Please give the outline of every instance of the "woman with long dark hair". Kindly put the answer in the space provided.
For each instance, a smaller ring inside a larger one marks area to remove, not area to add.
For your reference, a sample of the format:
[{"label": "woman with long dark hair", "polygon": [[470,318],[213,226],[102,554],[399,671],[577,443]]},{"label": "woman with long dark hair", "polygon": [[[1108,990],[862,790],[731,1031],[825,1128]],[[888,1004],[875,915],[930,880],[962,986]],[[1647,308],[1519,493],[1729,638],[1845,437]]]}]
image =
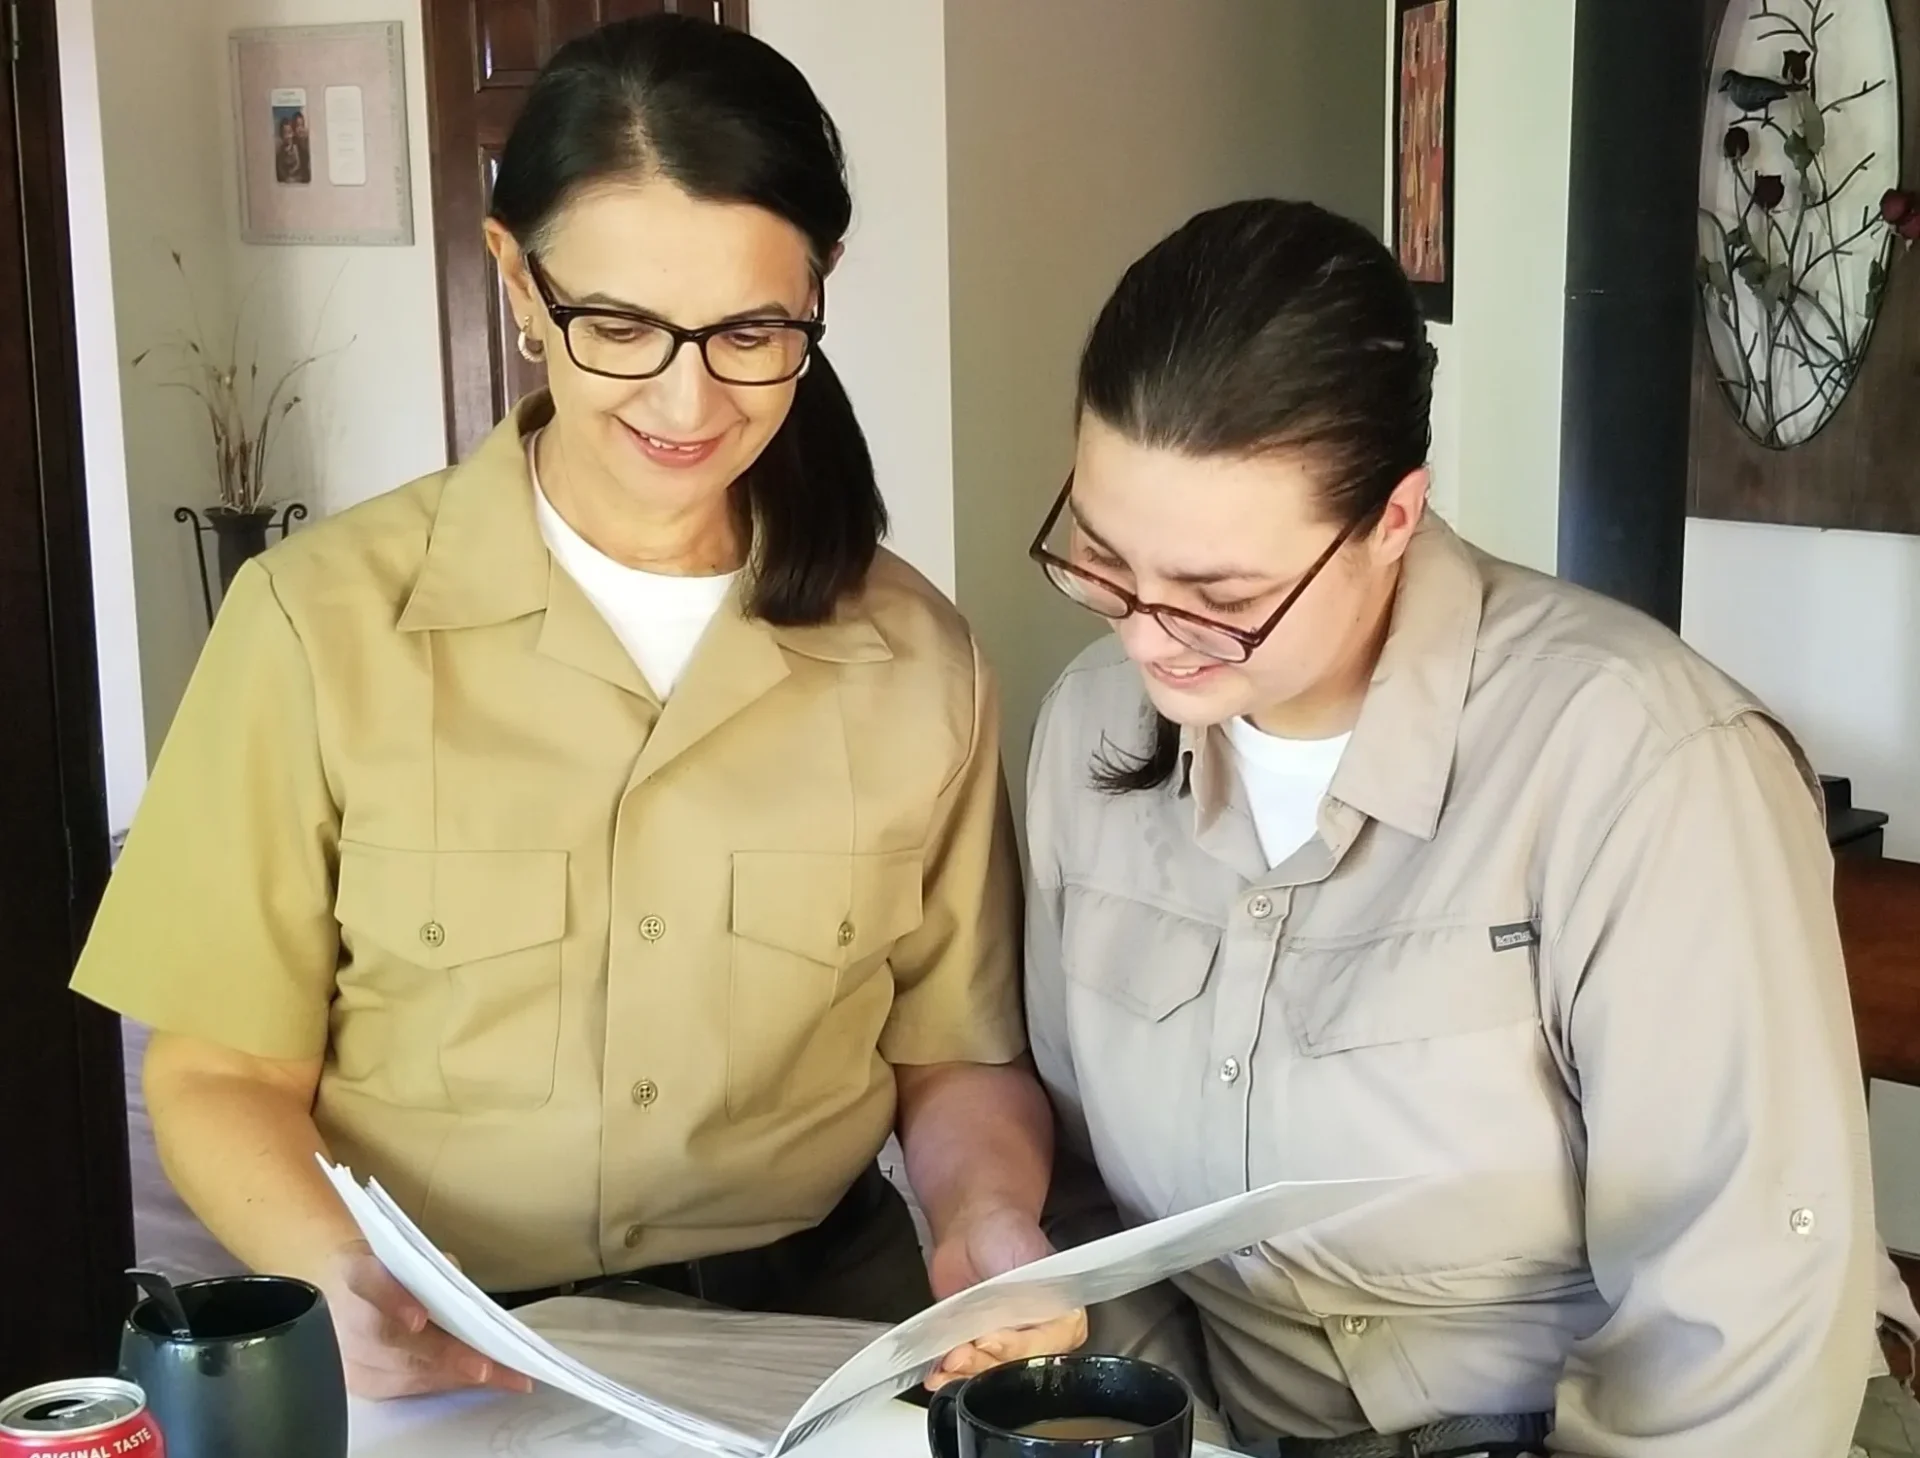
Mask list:
[{"label": "woman with long dark hair", "polygon": [[1078,457],[1033,550],[1052,583],[1115,630],[1066,671],[1044,708],[1030,765],[1027,995],[1035,1056],[1075,1155],[1096,1170],[1124,1221],[1144,1221],[1272,1181],[1425,1175],[1412,1204],[1306,1238],[1282,1237],[1182,1277],[1161,1333],[1193,1317],[1203,1346],[1191,1368],[1248,1451],[1302,1458],[1545,1452],[1630,1458],[1845,1454],[1870,1366],[1875,1261],[1860,1082],[1816,784],[1790,735],[1746,692],[1638,612],[1475,551],[1426,510],[1432,353],[1407,279],[1366,229],[1306,204],[1253,200],[1197,216],[1131,267],[1094,326],[1080,367]]},{"label": "woman with long dark hair", "polygon": [[312,1279],[329,1297],[354,1391],[380,1396],[479,1382],[523,1386],[441,1332],[377,1264],[322,1176],[316,1153],[378,1179],[481,1286],[511,1303],[621,1281],[747,1308],[895,1320],[927,1301],[930,1281],[907,1208],[874,1163],[895,1130],[933,1235],[932,1288],[942,1293],[1046,1250],[1036,1222],[1051,1157],[1047,1106],[1026,1064],[1015,970],[1018,896],[992,684],[963,621],[927,582],[877,546],[886,520],[863,435],[823,350],[828,284],[852,212],[836,130],[800,73],[759,40],[696,20],[661,17],[611,26],[562,48],[539,79],[500,159],[487,229],[523,354],[546,363],[551,388],[521,403],[473,458],[296,535],[238,576],[182,706],[76,979],[78,989],[155,1028],[145,1076],[161,1156],[187,1202],[243,1262]]}]

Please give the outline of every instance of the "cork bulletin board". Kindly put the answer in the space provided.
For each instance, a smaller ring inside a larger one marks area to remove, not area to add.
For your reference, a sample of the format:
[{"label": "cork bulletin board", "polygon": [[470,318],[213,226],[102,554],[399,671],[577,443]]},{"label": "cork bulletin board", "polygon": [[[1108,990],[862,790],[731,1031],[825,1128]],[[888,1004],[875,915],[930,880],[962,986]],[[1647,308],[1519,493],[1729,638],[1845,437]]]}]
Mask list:
[{"label": "cork bulletin board", "polygon": [[246,30],[231,35],[230,52],[242,239],[251,244],[406,246],[414,242],[402,26],[397,22]]}]

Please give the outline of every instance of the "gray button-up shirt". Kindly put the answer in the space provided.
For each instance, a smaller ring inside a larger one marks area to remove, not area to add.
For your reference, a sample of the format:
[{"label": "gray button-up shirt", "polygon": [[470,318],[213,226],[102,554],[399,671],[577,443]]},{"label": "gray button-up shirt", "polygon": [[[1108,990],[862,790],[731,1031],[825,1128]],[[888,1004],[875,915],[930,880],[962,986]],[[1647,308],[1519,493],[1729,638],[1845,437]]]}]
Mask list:
[{"label": "gray button-up shirt", "polygon": [[1151,1219],[1272,1181],[1439,1173],[1414,1207],[1305,1240],[1283,1238],[1180,1279],[1201,1315],[1212,1379],[1241,1431],[1315,1436],[1408,1429],[1448,1415],[1551,1411],[1556,1454],[1705,1458],[1844,1455],[1871,1357],[1874,1263],[1863,1097],[1815,785],[1790,737],[1743,691],[1647,618],[1568,585],[1483,556],[1431,520],[1410,547],[1383,655],[1311,841],[1276,869],[1267,867],[1222,733],[1189,734],[1166,790],[1107,796],[1088,777],[1102,744],[1141,745],[1150,714],[1137,670],[1108,641],[1072,665],[1045,705],[1030,770],[1029,1012],[1035,1054],[1068,1135],[1095,1162],[1124,1221]]}]

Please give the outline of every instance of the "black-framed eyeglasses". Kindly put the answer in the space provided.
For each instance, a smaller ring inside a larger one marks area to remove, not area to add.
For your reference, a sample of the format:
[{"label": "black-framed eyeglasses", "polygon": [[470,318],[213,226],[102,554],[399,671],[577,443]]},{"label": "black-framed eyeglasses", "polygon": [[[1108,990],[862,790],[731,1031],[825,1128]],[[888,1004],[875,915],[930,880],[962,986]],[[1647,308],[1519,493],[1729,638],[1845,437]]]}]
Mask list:
[{"label": "black-framed eyeglasses", "polygon": [[685,345],[698,347],[708,373],[720,383],[736,385],[778,385],[798,377],[825,331],[824,281],[815,273],[818,301],[813,319],[801,320],[778,317],[736,319],[688,330],[640,312],[561,304],[539,262],[528,253],[527,269],[546,309],[561,332],[570,358],[582,371],[610,378],[641,381],[664,374]]},{"label": "black-framed eyeglasses", "polygon": [[1039,564],[1053,586],[1071,600],[1111,620],[1120,620],[1137,613],[1151,616],[1168,635],[1190,649],[1222,662],[1244,663],[1271,634],[1319,574],[1356,532],[1358,521],[1344,527],[1260,627],[1245,630],[1175,606],[1142,601],[1135,593],[1054,553],[1046,545],[1070,500],[1074,479],[1071,472],[1030,547],[1029,556]]}]

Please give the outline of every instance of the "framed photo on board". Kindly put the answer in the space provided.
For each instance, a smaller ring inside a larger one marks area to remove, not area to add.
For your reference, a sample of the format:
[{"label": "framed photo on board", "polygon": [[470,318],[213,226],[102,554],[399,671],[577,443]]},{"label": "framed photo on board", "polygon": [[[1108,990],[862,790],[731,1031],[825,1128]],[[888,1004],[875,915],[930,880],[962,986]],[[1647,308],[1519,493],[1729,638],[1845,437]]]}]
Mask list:
[{"label": "framed photo on board", "polygon": [[402,246],[413,244],[414,233],[401,22],[243,30],[230,35],[230,52],[242,239],[251,244]]},{"label": "framed photo on board", "polygon": [[1458,0],[1395,0],[1395,159],[1392,240],[1395,255],[1411,280],[1426,317],[1433,322],[1450,322],[1453,310],[1454,242],[1454,153]]}]

